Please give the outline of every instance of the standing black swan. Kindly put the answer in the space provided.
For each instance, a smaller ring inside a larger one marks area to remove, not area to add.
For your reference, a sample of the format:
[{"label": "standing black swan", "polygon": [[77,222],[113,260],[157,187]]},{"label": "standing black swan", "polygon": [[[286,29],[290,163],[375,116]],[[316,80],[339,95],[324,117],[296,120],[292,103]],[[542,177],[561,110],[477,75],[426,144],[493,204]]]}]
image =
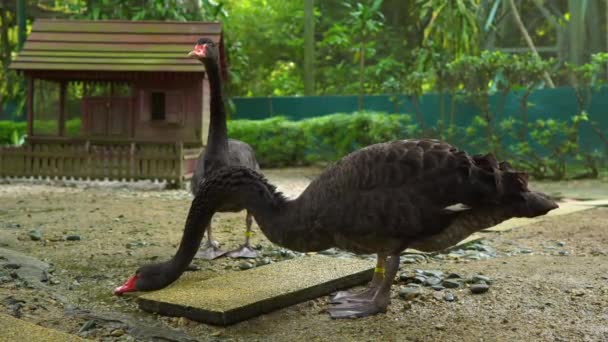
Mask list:
[{"label": "standing black swan", "polygon": [[[543,215],[558,206],[543,194],[528,190],[526,174],[514,171],[506,162],[498,163],[492,155],[470,156],[446,143],[434,140],[404,140],[372,145],[352,153],[324,171],[297,199],[288,200],[258,173],[245,167],[226,167],[208,176],[193,201],[187,218],[183,237],[175,256],[167,262],[143,266],[122,286],[115,290],[115,294],[138,290],[145,291],[163,288],[179,278],[192,259],[206,227],[214,214],[225,203],[238,203],[252,212],[264,234],[274,243],[300,252],[317,251],[337,247],[361,254],[376,253],[378,257],[376,272],[367,290],[361,293],[340,292],[333,299],[329,311],[332,317],[359,317],[385,311],[390,301],[390,288],[399,267],[400,252],[409,247],[427,251],[445,249],[476,231],[489,227],[512,217],[533,217]],[[448,209],[457,204],[465,204],[464,209],[456,211]]]},{"label": "standing black swan", "polygon": [[[198,58],[204,65],[208,75],[210,90],[210,126],[207,146],[203,154],[198,157],[196,169],[191,180],[191,190],[193,195],[197,194],[200,183],[204,180],[205,174],[208,174],[221,167],[229,165],[238,165],[248,167],[259,171],[260,167],[256,159],[254,150],[247,144],[241,141],[227,138],[226,116],[223,99],[221,79],[218,62],[219,52],[214,42],[206,38],[200,38],[194,48],[188,55],[193,58]],[[246,217],[246,223],[245,242],[238,249],[228,252],[228,256],[233,257],[255,258],[257,254],[255,250],[251,248],[250,242],[252,219],[251,213],[247,210]],[[207,259],[214,259],[227,253],[219,248],[218,242],[213,240],[211,226],[207,227],[207,241],[196,257]],[[218,211],[225,212],[238,212],[245,208],[234,203],[225,203]]]}]

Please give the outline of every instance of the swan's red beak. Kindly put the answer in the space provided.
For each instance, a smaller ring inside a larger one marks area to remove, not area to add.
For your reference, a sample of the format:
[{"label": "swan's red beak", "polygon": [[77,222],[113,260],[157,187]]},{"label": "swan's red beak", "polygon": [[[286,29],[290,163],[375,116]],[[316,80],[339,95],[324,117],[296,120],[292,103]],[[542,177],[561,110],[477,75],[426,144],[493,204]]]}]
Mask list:
[{"label": "swan's red beak", "polygon": [[138,275],[133,275],[135,276],[130,277],[123,285],[118,287],[114,290],[114,294],[118,296],[119,296],[127,292],[132,292],[137,291],[135,284],[138,278]]},{"label": "swan's red beak", "polygon": [[188,57],[195,58],[202,58],[206,57],[207,53],[207,48],[206,44],[196,44],[194,48],[188,55]]}]

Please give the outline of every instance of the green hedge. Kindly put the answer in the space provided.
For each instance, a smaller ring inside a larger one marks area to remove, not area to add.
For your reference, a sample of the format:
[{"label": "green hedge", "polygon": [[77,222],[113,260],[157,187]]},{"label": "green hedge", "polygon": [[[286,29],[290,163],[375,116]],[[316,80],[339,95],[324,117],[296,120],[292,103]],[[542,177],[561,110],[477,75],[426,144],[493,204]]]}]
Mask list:
[{"label": "green hedge", "polygon": [[255,149],[257,158],[262,167],[274,167],[315,164],[334,161],[357,149],[374,143],[405,138],[411,135],[416,129],[410,116],[401,114],[389,114],[370,112],[349,114],[335,114],[298,121],[290,121],[283,117],[275,117],[263,120],[238,120],[230,121],[228,125],[229,134],[231,138],[241,140],[248,143]]},{"label": "green hedge", "polygon": [[[27,133],[27,122],[0,121],[0,145],[14,145],[19,139],[21,137]],[[34,129],[41,132],[57,132],[57,122],[54,120],[34,120]],[[66,122],[66,132],[68,136],[77,136],[80,134],[81,124],[81,119],[72,119],[67,121]]]}]

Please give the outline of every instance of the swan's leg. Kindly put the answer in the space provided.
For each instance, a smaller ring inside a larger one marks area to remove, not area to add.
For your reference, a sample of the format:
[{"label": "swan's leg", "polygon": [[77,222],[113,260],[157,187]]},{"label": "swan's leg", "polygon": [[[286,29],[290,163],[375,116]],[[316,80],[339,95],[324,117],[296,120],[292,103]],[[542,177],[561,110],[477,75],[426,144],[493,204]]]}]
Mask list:
[{"label": "swan's leg", "polygon": [[368,301],[372,300],[374,295],[376,292],[378,287],[381,283],[384,278],[386,259],[386,255],[378,254],[377,259],[377,263],[375,268],[373,277],[371,281],[368,285],[366,289],[361,292],[345,291],[341,291],[337,292],[334,296],[330,298],[330,303],[335,304],[339,303],[354,302]]},{"label": "swan's leg", "polygon": [[256,258],[258,255],[257,251],[252,248],[250,244],[250,238],[252,234],[251,228],[252,224],[252,215],[248,210],[246,213],[246,224],[245,241],[243,245],[227,254],[229,257],[236,258]]},{"label": "swan's leg", "polygon": [[387,307],[390,302],[390,290],[394,279],[398,271],[400,257],[398,253],[397,255],[392,255],[388,261],[384,279],[382,281],[373,297],[371,301],[357,302],[349,302],[341,304],[331,305],[328,311],[332,318],[346,318],[363,317],[386,311]]},{"label": "swan's leg", "polygon": [[195,257],[201,259],[212,260],[222,256],[227,253],[219,248],[219,243],[212,238],[212,227],[210,222],[207,228],[207,239],[205,243],[201,247]]}]

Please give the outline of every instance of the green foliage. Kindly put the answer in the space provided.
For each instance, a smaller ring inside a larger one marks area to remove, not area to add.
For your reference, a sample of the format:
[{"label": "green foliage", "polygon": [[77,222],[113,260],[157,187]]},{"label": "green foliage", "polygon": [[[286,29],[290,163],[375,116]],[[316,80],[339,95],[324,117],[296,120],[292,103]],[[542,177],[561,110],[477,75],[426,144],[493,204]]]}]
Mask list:
[{"label": "green foliage", "polygon": [[335,114],[298,121],[290,121],[282,117],[276,117],[264,120],[238,120],[230,121],[228,125],[229,137],[247,142],[255,149],[258,160],[263,167],[275,167],[284,166],[307,165],[334,161],[355,150],[374,143],[407,138],[416,129],[408,115],[396,114],[391,115],[371,112],[348,114]]},{"label": "green foliage", "polygon": [[[0,121],[0,146],[5,145],[19,145],[23,143],[23,138],[26,134],[27,130],[27,122]],[[35,129],[42,132],[57,132],[57,120],[35,120],[34,125]],[[81,128],[81,119],[72,119],[66,121],[66,136],[79,136]]]}]

